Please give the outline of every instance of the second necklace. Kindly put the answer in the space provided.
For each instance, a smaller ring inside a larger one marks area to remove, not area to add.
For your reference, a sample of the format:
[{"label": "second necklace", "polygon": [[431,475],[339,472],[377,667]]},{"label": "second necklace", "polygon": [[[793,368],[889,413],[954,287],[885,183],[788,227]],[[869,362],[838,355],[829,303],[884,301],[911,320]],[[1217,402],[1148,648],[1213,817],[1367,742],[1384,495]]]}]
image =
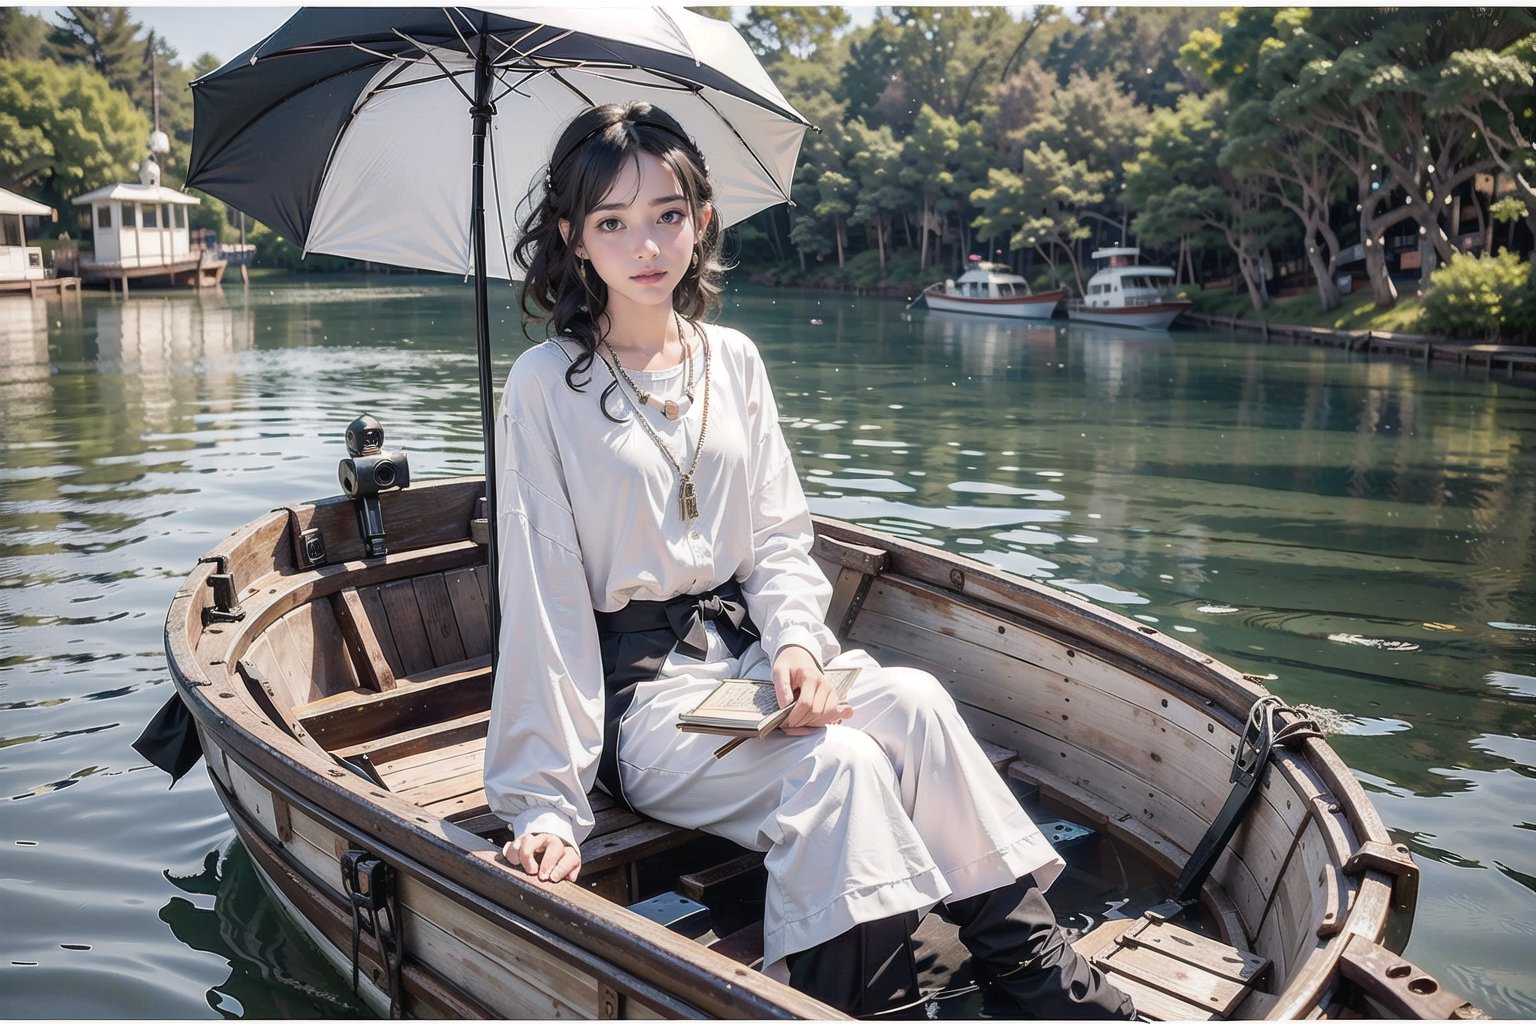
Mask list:
[{"label": "second necklace", "polygon": [[[684,396],[691,407],[695,393],[692,357],[684,338],[683,323],[679,314],[674,310],[674,321],[677,327],[679,342],[683,349],[683,355],[686,366],[686,378],[684,388]],[[651,405],[657,396],[637,385],[620,361],[616,352],[604,337],[601,342],[611,358],[612,363],[643,405]],[[667,420],[676,420],[684,411],[675,400],[667,399],[656,403]]]},{"label": "second necklace", "polygon": [[[679,513],[685,523],[697,518],[699,514],[697,495],[693,477],[699,466],[708,428],[710,388],[710,349],[706,331],[696,331],[701,342],[703,392],[700,427],[693,457],[686,471],[661,438],[646,420],[640,409],[636,408],[634,418],[679,475]],[[621,374],[642,404],[648,404],[649,393],[636,387],[614,354],[613,360],[603,359],[617,385]],[[689,370],[691,379],[691,361],[684,343],[685,360],[689,360]],[[603,346],[613,353],[605,340]],[[681,340],[681,320],[679,322]],[[670,413],[664,413],[674,419]]]}]

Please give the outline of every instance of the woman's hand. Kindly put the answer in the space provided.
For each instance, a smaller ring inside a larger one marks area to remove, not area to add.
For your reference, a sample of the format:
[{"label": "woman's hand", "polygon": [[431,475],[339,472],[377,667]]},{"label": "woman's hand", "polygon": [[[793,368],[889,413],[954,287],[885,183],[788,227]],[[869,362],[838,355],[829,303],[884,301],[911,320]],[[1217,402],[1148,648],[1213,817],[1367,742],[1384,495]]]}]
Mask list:
[{"label": "woman's hand", "polygon": [[845,720],[852,715],[852,708],[840,699],[810,652],[798,646],[785,646],[778,652],[773,665],[773,680],[780,707],[785,707],[798,699],[799,703],[780,727],[788,735],[802,735],[824,726]]},{"label": "woman's hand", "polygon": [[577,880],[581,864],[580,847],[566,844],[559,836],[547,833],[529,833],[504,845],[503,855],[508,862],[545,881],[557,882],[568,879],[573,882]]}]

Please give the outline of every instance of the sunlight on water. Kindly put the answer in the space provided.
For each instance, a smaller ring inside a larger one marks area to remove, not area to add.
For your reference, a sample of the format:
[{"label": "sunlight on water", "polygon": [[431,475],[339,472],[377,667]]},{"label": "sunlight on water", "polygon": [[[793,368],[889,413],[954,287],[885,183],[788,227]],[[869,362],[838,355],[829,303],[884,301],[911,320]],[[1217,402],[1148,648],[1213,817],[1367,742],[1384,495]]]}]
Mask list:
[{"label": "sunlight on water", "polygon": [[[773,371],[783,425],[813,510],[986,561],[1136,617],[1218,657],[1321,718],[1398,839],[1413,847],[1424,874],[1419,922],[1407,954],[1498,1016],[1536,1015],[1536,846],[1536,742],[1529,738],[1536,686],[1536,394],[1527,389],[1311,349],[1238,344],[1204,332],[1166,335],[970,322],[858,298],[738,292],[721,318],[752,333]],[[227,287],[222,294],[140,293],[130,299],[0,300],[0,855],[0,898],[5,908],[0,1006],[5,1016],[117,1016],[129,1005],[151,1016],[349,1016],[364,1010],[264,895],[200,769],[171,791],[127,746],[170,688],[161,647],[164,610],[194,560],[243,522],[282,503],[333,494],[346,422],[373,411],[418,478],[479,473],[481,460],[469,290],[462,282],[405,278]],[[498,382],[521,347],[510,289],[494,290]]]}]

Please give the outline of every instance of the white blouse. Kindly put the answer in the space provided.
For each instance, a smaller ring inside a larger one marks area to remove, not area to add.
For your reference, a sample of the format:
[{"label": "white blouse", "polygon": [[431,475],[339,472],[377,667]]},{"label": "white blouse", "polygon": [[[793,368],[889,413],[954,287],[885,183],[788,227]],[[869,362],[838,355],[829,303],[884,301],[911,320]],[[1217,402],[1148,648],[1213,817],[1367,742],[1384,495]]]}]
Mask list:
[{"label": "white blouse", "polygon": [[[686,402],[684,365],[657,372],[628,371],[639,387],[685,405],[681,417],[669,422],[654,404],[642,407],[626,382],[610,391],[606,408],[623,423],[605,418],[598,401],[614,379],[599,357],[576,381],[588,383],[580,393],[567,386],[564,374],[581,350],[572,340],[550,339],[522,354],[511,369],[497,418],[496,492],[502,620],[485,767],[485,786],[492,811],[512,823],[515,835],[541,831],[578,844],[594,827],[587,793],[593,784],[603,736],[603,674],[593,610],[616,611],[632,600],[657,600],[706,591],[736,578],[770,659],[785,645],[803,646],[825,665],[840,649],[823,620],[832,588],[809,554],[813,536],[808,507],[781,430],[766,370],[754,343],[739,331],[706,324],[709,355],[707,428],[701,347],[694,345],[695,399]],[[680,474],[636,418],[644,418],[686,472],[703,429],[704,446],[694,478],[699,516],[685,523],[679,505]]]}]

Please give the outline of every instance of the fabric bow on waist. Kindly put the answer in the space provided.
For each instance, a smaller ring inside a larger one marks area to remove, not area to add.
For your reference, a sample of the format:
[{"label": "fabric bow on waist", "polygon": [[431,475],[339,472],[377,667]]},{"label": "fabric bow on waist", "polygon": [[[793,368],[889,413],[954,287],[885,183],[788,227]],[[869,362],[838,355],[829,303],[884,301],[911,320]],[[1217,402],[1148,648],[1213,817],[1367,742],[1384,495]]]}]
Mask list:
[{"label": "fabric bow on waist", "polygon": [[714,593],[695,596],[690,595],[687,599],[665,602],[664,609],[669,625],[678,639],[677,651],[699,660],[707,657],[708,639],[705,622],[725,620],[735,629],[755,639],[760,636],[749,619],[747,607],[743,602]]}]

